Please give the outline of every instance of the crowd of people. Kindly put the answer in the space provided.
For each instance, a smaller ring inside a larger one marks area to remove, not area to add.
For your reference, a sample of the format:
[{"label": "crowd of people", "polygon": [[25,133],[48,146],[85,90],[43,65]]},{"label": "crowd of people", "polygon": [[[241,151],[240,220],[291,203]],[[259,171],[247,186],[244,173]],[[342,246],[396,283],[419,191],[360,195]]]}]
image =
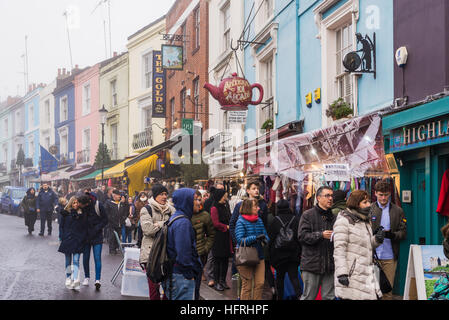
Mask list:
[{"label": "crowd of people", "polygon": [[[274,299],[285,299],[284,288],[286,274],[293,288],[295,299],[314,300],[320,294],[322,300],[367,300],[392,299],[392,292],[382,292],[375,269],[379,265],[393,288],[399,252],[399,243],[406,238],[406,221],[403,210],[390,201],[390,184],[380,180],[375,187],[376,202],[370,204],[370,196],[364,190],[353,190],[349,195],[325,186],[317,189],[315,206],[300,215],[295,215],[286,199],[267,204],[259,194],[259,182],[255,180],[244,183],[212,183],[206,188],[170,188],[165,184],[156,183],[152,187],[130,196],[125,191],[103,186],[97,190],[86,189],[59,199],[46,183],[37,194],[31,187],[22,202],[29,233],[33,232],[37,212],[41,218],[40,236],[44,235],[46,222],[49,236],[52,231],[52,211],[58,212],[60,251],[66,255],[66,287],[78,291],[81,285],[89,286],[89,259],[92,250],[95,263],[95,287],[100,289],[102,245],[107,242],[110,255],[117,254],[118,242],[135,243],[140,249],[140,266],[147,272],[150,253],[159,231],[168,224],[166,250],[171,263],[170,276],[160,283],[154,283],[148,275],[149,299],[199,300],[202,280],[217,291],[229,290],[228,274],[239,281],[239,299],[244,300],[262,300],[265,287],[270,289]],[[83,255],[84,281],[80,283],[79,268],[81,255]],[[252,258],[249,249],[253,250]]]}]

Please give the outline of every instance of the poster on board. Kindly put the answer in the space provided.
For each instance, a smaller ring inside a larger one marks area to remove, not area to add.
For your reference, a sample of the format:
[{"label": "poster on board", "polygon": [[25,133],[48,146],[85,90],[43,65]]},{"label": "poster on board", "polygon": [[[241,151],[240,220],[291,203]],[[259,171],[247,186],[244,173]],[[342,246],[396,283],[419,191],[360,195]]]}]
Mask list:
[{"label": "poster on board", "polygon": [[449,272],[449,260],[445,257],[442,245],[426,245],[422,246],[416,245],[411,245],[410,247],[405,286],[404,293],[404,300],[426,300],[431,296],[434,291],[434,285],[440,277],[442,275]]},{"label": "poster on board", "polygon": [[183,62],[184,58],[183,53],[183,46],[169,45],[163,45],[161,46],[162,56],[162,63],[163,69],[172,70],[183,70]]}]

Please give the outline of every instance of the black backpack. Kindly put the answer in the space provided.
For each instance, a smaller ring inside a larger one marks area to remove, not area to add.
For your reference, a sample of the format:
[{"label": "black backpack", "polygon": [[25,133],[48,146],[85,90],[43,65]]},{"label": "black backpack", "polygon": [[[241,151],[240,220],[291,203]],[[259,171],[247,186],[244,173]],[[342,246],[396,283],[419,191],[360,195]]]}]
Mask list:
[{"label": "black backpack", "polygon": [[281,222],[282,226],[278,234],[275,239],[274,246],[275,249],[283,249],[292,247],[294,243],[294,233],[292,229],[290,227],[291,224],[295,218],[295,216],[293,216],[293,217],[287,225],[285,225],[281,219],[277,215],[276,218]]},{"label": "black backpack", "polygon": [[154,241],[152,247],[150,251],[146,269],[146,273],[149,279],[154,283],[160,283],[168,279],[171,274],[174,261],[168,258],[167,248],[168,228],[172,223],[178,219],[188,217],[181,215],[174,218],[170,221],[166,221],[161,229],[156,233]]}]

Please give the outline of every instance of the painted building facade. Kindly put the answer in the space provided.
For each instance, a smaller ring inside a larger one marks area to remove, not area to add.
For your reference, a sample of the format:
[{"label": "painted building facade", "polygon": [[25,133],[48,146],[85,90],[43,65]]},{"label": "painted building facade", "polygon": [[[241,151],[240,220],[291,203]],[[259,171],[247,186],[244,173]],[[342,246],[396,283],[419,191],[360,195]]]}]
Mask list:
[{"label": "painted building facade", "polygon": [[[231,77],[233,73],[241,74],[242,72],[238,66],[244,67],[243,51],[237,49],[237,60],[234,52],[231,48],[231,39],[234,47],[235,47],[244,27],[244,2],[239,0],[230,0],[226,1],[211,0],[209,4],[209,82],[217,88],[223,79]],[[243,167],[242,161],[233,161],[232,155],[235,147],[242,145],[244,141],[244,124],[229,122],[229,112],[222,110],[220,104],[209,94],[207,94],[208,103],[210,112],[209,117],[209,128],[207,137],[208,141],[208,145],[215,144],[217,152],[206,152],[203,158],[212,161],[209,165],[210,177],[216,177],[234,175],[239,173]],[[222,159],[226,159],[226,164],[222,164]]]},{"label": "painted building facade", "polygon": [[39,106],[40,108],[40,122],[39,126],[40,130],[40,136],[39,140],[41,145],[48,151],[50,147],[55,144],[55,130],[54,132],[55,124],[55,100],[53,94],[54,89],[55,91],[57,79],[55,79],[49,84],[40,90]]},{"label": "painted building facade", "polygon": [[128,141],[128,155],[141,153],[166,140],[162,131],[165,127],[165,119],[157,118],[152,118],[152,93],[153,85],[152,81],[153,59],[153,51],[159,51],[163,42],[161,33],[165,33],[165,15],[152,22],[129,37],[127,45],[129,57],[129,93],[128,102],[129,106]]},{"label": "painted building facade", "polygon": [[129,149],[128,125],[129,121],[128,95],[129,89],[129,72],[128,53],[123,53],[114,60],[109,63],[104,65],[100,70],[100,108],[104,105],[108,111],[107,120],[105,127],[105,142],[111,152],[111,160],[116,160],[123,159],[128,155]]}]

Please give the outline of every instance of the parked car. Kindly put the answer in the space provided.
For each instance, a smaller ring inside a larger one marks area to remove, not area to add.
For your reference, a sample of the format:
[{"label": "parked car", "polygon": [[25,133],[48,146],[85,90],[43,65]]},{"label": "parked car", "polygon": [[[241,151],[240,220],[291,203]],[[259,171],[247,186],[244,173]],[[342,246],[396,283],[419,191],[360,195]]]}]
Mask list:
[{"label": "parked car", "polygon": [[20,206],[21,201],[26,194],[27,189],[22,187],[12,187],[8,186],[3,188],[3,193],[0,199],[0,209],[2,212],[6,212],[17,215],[21,216],[23,215],[23,211]]}]

